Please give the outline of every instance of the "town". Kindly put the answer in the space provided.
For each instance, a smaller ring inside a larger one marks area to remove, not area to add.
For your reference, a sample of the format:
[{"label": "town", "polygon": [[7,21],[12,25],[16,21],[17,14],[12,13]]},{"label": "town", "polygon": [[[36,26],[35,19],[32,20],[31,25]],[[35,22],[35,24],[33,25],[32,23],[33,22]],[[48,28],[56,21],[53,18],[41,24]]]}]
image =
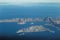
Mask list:
[{"label": "town", "polygon": [[[60,18],[52,18],[49,17],[45,18],[18,18],[6,19],[2,19],[4,20],[0,19],[0,23],[7,22],[17,22],[19,24],[25,24],[26,22],[43,22],[41,21],[45,22],[43,21],[48,22],[50,22],[49,18],[53,20],[51,21],[53,21],[58,24],[60,24]],[[34,23],[32,23],[32,24],[33,24]]]}]

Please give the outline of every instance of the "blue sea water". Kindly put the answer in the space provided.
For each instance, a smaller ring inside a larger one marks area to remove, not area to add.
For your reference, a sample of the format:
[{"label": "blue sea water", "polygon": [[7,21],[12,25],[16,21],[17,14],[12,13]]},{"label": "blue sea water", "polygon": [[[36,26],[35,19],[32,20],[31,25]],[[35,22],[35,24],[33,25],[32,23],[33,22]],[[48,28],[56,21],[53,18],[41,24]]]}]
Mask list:
[{"label": "blue sea water", "polygon": [[[16,36],[22,36],[16,33],[16,32],[21,29],[26,28],[28,28],[30,25],[31,27],[31,25],[27,23],[28,24],[20,25],[16,23],[0,23],[0,36],[8,36],[9,37],[14,36],[18,35]],[[48,31],[42,32],[34,32],[32,33],[28,32],[30,33],[26,33],[25,32],[24,37],[32,38],[33,37],[39,37],[37,38],[41,37],[46,38],[44,37],[53,38],[60,38],[60,30],[59,30],[54,27],[50,26],[51,27],[47,26],[44,26],[44,27],[54,31],[56,32],[54,33]],[[37,25],[41,25],[41,23],[38,23],[34,24],[34,26]],[[43,23],[42,25],[44,25]]]},{"label": "blue sea water", "polygon": [[59,9],[60,11],[60,4],[39,4],[41,5],[29,6],[26,7],[22,6],[9,5],[0,5],[0,18],[12,18],[16,17],[14,18],[19,17],[25,17],[23,18],[30,17],[44,17],[48,16],[55,17],[60,17],[59,15],[60,13]]},{"label": "blue sea water", "polygon": [[[60,10],[59,12],[60,8],[60,5],[58,4],[59,5],[55,4],[57,5],[53,4],[45,4],[44,6],[40,5],[35,6],[37,5],[33,6],[28,7],[30,6],[26,7],[21,6],[9,5],[0,5],[0,21],[1,19],[5,19],[18,18],[29,18],[30,17],[31,18],[42,17],[40,18],[48,16],[60,18]],[[28,23],[24,25],[20,25],[14,22],[15,23],[0,23],[0,36],[11,36],[14,35],[12,36],[19,35],[15,33],[20,29],[31,26],[31,25],[28,24]],[[35,36],[48,37],[60,37],[60,31],[53,27],[47,27],[50,28],[52,30],[57,31],[55,33],[51,33],[47,31],[46,32],[32,33],[25,34],[25,36],[29,37],[30,36]],[[37,23],[35,24],[33,25],[40,25]],[[42,23],[42,25],[43,25],[43,24]],[[45,27],[45,26],[44,25],[44,27]]]}]

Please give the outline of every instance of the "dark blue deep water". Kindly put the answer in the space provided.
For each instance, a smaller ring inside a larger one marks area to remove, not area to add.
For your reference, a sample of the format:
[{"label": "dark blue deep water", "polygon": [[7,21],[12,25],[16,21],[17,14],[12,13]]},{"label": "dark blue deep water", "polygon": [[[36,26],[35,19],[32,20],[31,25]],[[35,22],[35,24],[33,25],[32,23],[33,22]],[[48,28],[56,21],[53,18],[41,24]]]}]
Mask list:
[{"label": "dark blue deep water", "polygon": [[[22,6],[10,5],[0,5],[0,21],[1,19],[5,19],[18,18],[30,18],[28,17],[33,18],[40,17],[40,18],[48,16],[60,18],[60,10],[59,12],[60,8],[60,4],[39,4],[41,5],[28,6],[24,6],[26,7]],[[28,24],[28,23],[24,25],[20,25],[16,23],[0,23],[0,36],[9,36],[7,37],[15,36],[19,36],[19,35],[15,33],[20,29],[31,26],[31,25]],[[55,38],[59,39],[60,37],[60,31],[53,27],[50,27],[50,29],[56,31],[55,33],[51,33],[47,31],[45,32],[36,33],[32,33],[24,34],[26,35],[22,37],[32,38],[30,37],[34,38],[32,37],[38,37],[37,40],[40,36],[40,38],[46,38],[44,37],[51,39],[57,39]],[[38,22],[37,24],[39,25]],[[35,25],[36,25],[36,24],[35,23]],[[44,25],[44,27],[45,27],[45,26]],[[20,35],[20,37],[21,37],[21,36]]]}]

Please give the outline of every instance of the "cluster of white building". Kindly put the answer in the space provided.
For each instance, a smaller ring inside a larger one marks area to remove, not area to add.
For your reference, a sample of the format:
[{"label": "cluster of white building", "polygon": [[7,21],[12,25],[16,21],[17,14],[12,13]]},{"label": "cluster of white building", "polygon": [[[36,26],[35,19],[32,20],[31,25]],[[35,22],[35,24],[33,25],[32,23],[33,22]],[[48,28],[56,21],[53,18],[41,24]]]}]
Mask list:
[{"label": "cluster of white building", "polygon": [[26,32],[41,32],[46,31],[53,32],[53,31],[49,29],[44,27],[41,25],[37,26],[39,25],[35,26],[31,26],[27,28],[20,29],[17,33]]},{"label": "cluster of white building", "polygon": [[46,31],[50,32],[55,33],[55,31],[51,30],[48,28],[46,28],[41,25],[37,26],[39,25],[35,26],[31,26],[26,28],[21,29],[16,32],[16,33],[20,34],[19,33],[25,34],[23,33],[35,32],[42,32]]},{"label": "cluster of white building", "polygon": [[[25,24],[26,22],[39,22],[44,21],[44,18],[11,18],[13,19],[8,19],[0,20],[0,24],[2,22],[17,22],[19,24]],[[52,20],[56,21],[55,22],[59,24],[60,23],[60,19],[56,19],[58,18]],[[47,20],[45,21],[50,21],[48,20]],[[32,23],[32,24],[33,24],[34,23]]]},{"label": "cluster of white building", "polygon": [[6,19],[0,20],[0,24],[2,22],[17,22],[19,24],[23,24],[27,22],[34,22],[38,21],[38,22],[43,20],[40,18],[13,18],[11,19]]}]

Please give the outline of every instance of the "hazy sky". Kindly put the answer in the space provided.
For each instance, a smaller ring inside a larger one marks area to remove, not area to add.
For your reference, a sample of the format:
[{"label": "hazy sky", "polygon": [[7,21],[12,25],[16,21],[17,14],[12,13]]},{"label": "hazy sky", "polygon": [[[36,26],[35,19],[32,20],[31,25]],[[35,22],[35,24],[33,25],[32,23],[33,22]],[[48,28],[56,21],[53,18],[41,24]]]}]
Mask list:
[{"label": "hazy sky", "polygon": [[15,4],[19,4],[30,3],[60,3],[60,0],[0,0],[0,3],[4,3]]},{"label": "hazy sky", "polygon": [[28,5],[32,3],[32,4],[35,3],[60,3],[60,0],[0,0],[0,4],[6,5],[4,4],[10,5],[8,4],[17,5]]}]

